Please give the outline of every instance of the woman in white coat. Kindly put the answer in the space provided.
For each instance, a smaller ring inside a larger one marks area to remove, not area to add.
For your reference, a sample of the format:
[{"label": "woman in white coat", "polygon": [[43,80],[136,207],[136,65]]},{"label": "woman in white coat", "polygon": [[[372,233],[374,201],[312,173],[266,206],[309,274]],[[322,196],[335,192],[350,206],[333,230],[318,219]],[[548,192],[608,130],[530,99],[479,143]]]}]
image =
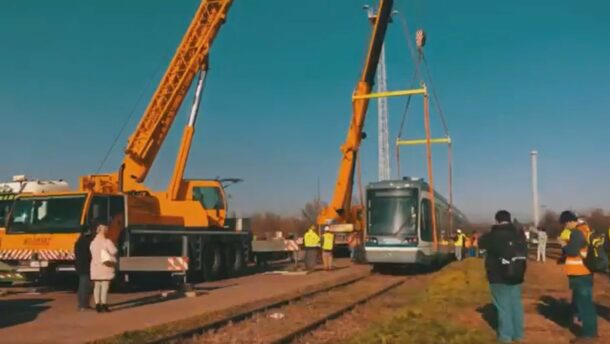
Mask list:
[{"label": "woman in white coat", "polygon": [[90,272],[92,280],[94,284],[94,298],[97,312],[108,312],[107,299],[108,292],[111,280],[115,278],[115,270],[117,249],[113,242],[107,238],[109,226],[105,223],[98,223],[95,237],[91,243],[90,248],[92,258]]}]

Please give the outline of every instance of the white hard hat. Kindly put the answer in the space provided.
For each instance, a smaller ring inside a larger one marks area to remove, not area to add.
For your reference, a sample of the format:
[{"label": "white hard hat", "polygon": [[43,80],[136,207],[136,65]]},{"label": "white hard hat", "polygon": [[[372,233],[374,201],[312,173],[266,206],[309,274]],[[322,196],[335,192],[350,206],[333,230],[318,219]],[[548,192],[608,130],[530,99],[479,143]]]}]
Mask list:
[{"label": "white hard hat", "polygon": [[457,233],[462,233],[462,230],[461,229],[457,229]]}]

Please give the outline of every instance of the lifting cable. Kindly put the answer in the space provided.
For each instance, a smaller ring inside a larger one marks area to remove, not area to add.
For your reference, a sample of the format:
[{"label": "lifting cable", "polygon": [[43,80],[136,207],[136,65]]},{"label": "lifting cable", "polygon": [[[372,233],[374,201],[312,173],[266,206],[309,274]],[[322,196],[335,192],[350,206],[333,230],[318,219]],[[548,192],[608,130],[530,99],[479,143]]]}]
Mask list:
[{"label": "lifting cable", "polygon": [[[433,100],[440,117],[444,133],[447,138],[450,138],[447,123],[437,94],[433,84],[433,80],[422,48],[418,44],[417,53],[410,38],[411,37],[406,18],[403,14],[402,10],[398,14],[407,43],[411,57],[415,66],[415,70],[412,83],[413,88],[419,76],[420,63],[423,62],[425,76],[428,80]],[[452,143],[449,139],[448,146],[448,171],[449,205],[449,227],[452,235],[453,230],[453,167]],[[401,139],[405,125],[411,101],[411,96],[408,96],[403,113],[397,137],[397,141]],[[427,142],[427,149],[430,150],[430,130],[428,100],[426,95],[424,112]],[[397,178],[400,178],[400,150],[398,146],[396,148],[396,156]],[[431,189],[433,190],[431,164],[431,153],[429,153],[427,158],[428,162],[429,176]]]},{"label": "lifting cable", "polygon": [[[433,84],[433,81],[427,61],[423,53],[422,54],[422,58],[425,70],[426,75],[432,91],[432,96],[436,107],[440,117],[444,132],[446,137],[450,137],[448,128],[444,113],[442,109],[441,104]],[[452,235],[453,233],[453,164],[452,143],[453,142],[449,141],[448,146],[448,178],[449,200],[449,227]]]},{"label": "lifting cable", "polygon": [[[415,87],[418,79],[420,79],[420,75],[419,66],[422,59],[422,52],[419,48],[417,53],[410,38],[411,37],[406,18],[403,14],[403,11],[399,11],[397,14],[400,21],[403,33],[405,36],[410,55],[415,68],[411,83],[411,87]],[[410,106],[412,96],[408,95],[401,119],[401,122],[397,136],[397,140],[400,140],[402,136],[403,130],[405,126],[408,113]],[[400,150],[396,148],[396,158],[397,178],[400,179]]]},{"label": "lifting cable", "polygon": [[136,102],[133,105],[131,110],[118,131],[100,163],[95,173],[95,174],[99,174],[104,165],[115,147],[118,141],[121,137],[126,127],[129,123],[142,99],[156,78],[155,77],[166,62],[166,58],[162,58],[159,63],[154,70],[154,72],[148,79],[137,98]]}]

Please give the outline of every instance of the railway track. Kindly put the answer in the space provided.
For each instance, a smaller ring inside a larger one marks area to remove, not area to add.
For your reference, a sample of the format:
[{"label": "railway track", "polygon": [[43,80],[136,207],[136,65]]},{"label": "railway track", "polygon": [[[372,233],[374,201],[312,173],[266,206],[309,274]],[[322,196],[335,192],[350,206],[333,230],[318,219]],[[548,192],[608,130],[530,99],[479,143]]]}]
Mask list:
[{"label": "railway track", "polygon": [[162,338],[147,342],[149,343],[190,343],[289,343],[324,324],[328,321],[339,317],[353,308],[389,291],[405,282],[410,277],[402,276],[387,276],[374,274],[364,276],[345,283],[341,283],[304,295],[300,295],[290,299],[230,315],[223,319]]}]

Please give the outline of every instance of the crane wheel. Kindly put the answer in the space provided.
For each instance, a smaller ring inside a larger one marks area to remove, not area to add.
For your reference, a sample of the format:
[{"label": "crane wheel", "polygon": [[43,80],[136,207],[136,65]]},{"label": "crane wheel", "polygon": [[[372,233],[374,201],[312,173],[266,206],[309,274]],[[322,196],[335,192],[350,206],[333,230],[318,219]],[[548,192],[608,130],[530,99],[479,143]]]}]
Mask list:
[{"label": "crane wheel", "polygon": [[209,243],[204,245],[203,250],[203,277],[205,281],[212,281],[216,280],[220,277],[222,268],[222,259],[223,261],[222,252],[220,246],[216,243]]},{"label": "crane wheel", "polygon": [[244,257],[244,252],[240,244],[230,244],[224,247],[226,268],[227,273],[229,277],[233,277],[238,276],[242,273],[245,264]]}]

